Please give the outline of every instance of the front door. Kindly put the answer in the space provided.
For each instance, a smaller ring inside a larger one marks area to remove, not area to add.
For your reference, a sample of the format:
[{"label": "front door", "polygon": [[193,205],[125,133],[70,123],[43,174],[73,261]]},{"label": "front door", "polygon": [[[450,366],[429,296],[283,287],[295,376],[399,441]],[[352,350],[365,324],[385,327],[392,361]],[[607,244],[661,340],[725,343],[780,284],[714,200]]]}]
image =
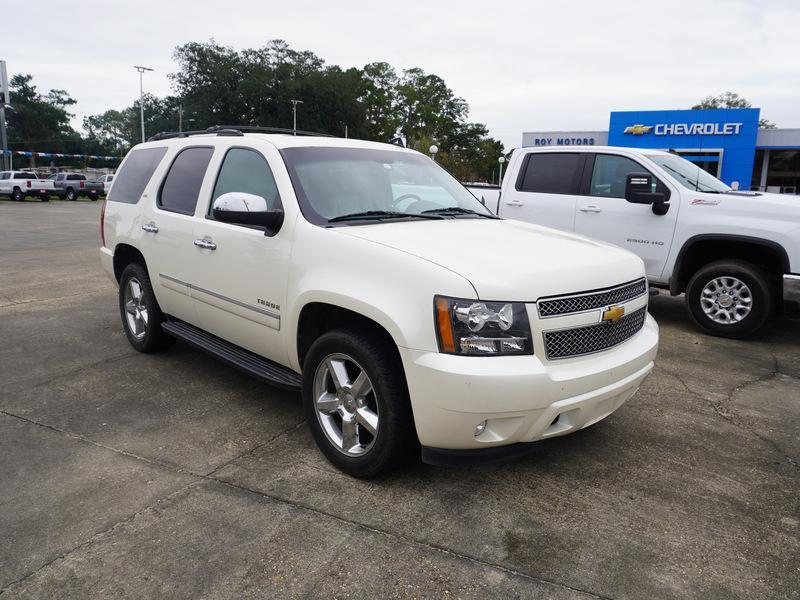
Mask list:
[{"label": "front door", "polygon": [[[575,232],[594,238],[606,241],[631,251],[640,256],[644,260],[648,278],[661,279],[669,252],[677,218],[679,193],[674,193],[675,201],[664,216],[654,214],[651,205],[629,203],[624,199],[626,178],[629,173],[650,172],[643,165],[629,157],[608,153],[589,155],[580,196],[577,203],[575,215]],[[669,187],[653,175],[654,191],[671,194]]]},{"label": "front door", "polygon": [[[191,290],[201,327],[209,332],[280,363],[286,363],[286,349],[280,341],[282,308],[285,301],[290,243],[286,223],[274,237],[267,236],[263,227],[230,224],[215,220],[211,209],[214,200],[225,193],[242,192],[266,198],[269,209],[280,207],[280,200],[273,173],[265,156],[254,149],[233,147],[228,149],[222,161],[204,218],[198,219],[194,235],[197,241],[205,245],[195,247],[197,273]],[[270,158],[275,165],[280,158],[276,151]]]}]

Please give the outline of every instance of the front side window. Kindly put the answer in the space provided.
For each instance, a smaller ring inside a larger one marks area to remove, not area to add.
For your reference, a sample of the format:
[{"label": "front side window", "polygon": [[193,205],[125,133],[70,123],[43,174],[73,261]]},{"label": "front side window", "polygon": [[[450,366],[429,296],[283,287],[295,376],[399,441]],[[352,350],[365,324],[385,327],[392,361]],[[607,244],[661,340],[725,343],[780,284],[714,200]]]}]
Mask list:
[{"label": "front side window", "polygon": [[[648,169],[632,159],[620,155],[596,154],[594,162],[594,166],[590,183],[589,195],[598,197],[625,198],[625,189],[627,176],[632,173],[649,173]],[[651,191],[667,193],[666,186],[653,176]]]},{"label": "front side window", "polygon": [[350,216],[374,217],[378,220],[394,218],[402,219],[494,217],[489,211],[464,187],[436,163],[426,157],[411,152],[373,149],[349,148],[308,147],[304,148],[288,148],[281,151],[304,215],[310,222],[321,225],[346,219]]},{"label": "front side window", "polygon": [[221,166],[212,197],[212,201],[225,193],[238,192],[256,195],[266,199],[269,211],[274,208],[278,200],[278,190],[271,170],[265,159],[258,153],[251,150],[239,148],[233,148],[227,153]]},{"label": "front side window", "polygon": [[4,173],[0,173],[0,180],[7,180],[10,178],[10,174],[7,172],[2,172]]},{"label": "front side window", "polygon": [[556,194],[572,194],[576,193],[577,174],[582,165],[583,157],[580,153],[558,152],[560,153],[530,153],[517,183],[517,191]]},{"label": "front side window", "polygon": [[176,156],[162,185],[158,203],[159,207],[165,210],[187,214],[193,214],[197,203],[200,190],[210,160],[213,153],[213,148],[205,147],[191,147],[183,150]]},{"label": "front side window", "polygon": [[134,204],[138,203],[155,170],[167,151],[166,146],[134,150],[129,154],[122,166],[118,180],[106,200]]},{"label": "front side window", "polygon": [[731,188],[697,165],[679,156],[671,154],[655,154],[646,156],[660,167],[670,174],[683,186],[693,191],[713,193],[724,193],[730,191]]}]

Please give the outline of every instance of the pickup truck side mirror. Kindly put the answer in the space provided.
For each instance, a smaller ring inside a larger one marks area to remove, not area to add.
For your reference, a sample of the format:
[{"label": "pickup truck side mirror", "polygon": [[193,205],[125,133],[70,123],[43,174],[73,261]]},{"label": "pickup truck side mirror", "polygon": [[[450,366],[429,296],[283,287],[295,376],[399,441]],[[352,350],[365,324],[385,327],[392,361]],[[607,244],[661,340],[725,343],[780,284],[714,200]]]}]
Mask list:
[{"label": "pickup truck side mirror", "polygon": [[667,213],[669,209],[669,205],[663,192],[653,192],[653,178],[651,174],[643,172],[641,173],[629,173],[626,178],[625,193],[625,198],[628,202],[640,204],[648,204],[652,205],[653,213],[657,215],[663,215]]},{"label": "pickup truck side mirror", "polygon": [[280,209],[269,209],[265,198],[252,194],[240,192],[232,192],[221,195],[212,202],[212,213],[215,219],[224,222],[244,225],[265,226],[265,234],[269,236],[273,235],[279,230],[284,218],[284,212]]}]

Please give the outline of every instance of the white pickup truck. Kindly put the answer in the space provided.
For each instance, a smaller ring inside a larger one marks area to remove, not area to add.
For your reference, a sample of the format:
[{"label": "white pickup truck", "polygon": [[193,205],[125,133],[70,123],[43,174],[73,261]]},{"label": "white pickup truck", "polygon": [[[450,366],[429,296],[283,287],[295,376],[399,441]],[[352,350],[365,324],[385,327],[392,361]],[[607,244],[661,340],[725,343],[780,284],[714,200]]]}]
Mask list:
[{"label": "white pickup truck", "polygon": [[556,230],[497,218],[432,160],[416,152],[394,146],[355,140],[254,133],[237,129],[213,129],[204,135],[163,134],[132,149],[121,165],[101,214],[101,259],[106,272],[118,286],[122,326],[133,348],[153,353],[178,338],[262,380],[301,391],[306,418],[322,452],[333,464],[353,476],[368,477],[386,470],[421,444],[423,459],[437,464],[492,458],[528,449],[531,442],[567,434],[601,421],[629,399],[652,368],[658,345],[658,326],[647,313],[648,292],[642,259],[615,246]]},{"label": "white pickup truck", "polygon": [[694,164],[674,154],[662,151],[614,147],[519,148],[512,155],[499,200],[489,207],[503,217],[544,225],[602,240],[632,251],[643,259],[651,286],[668,289],[673,296],[685,292],[688,315],[705,332],[726,337],[744,337],[760,329],[777,310],[800,310],[800,198],[794,196],[735,191]]},{"label": "white pickup truck", "polygon": [[7,196],[16,201],[22,201],[28,197],[36,197],[45,202],[49,201],[50,196],[54,191],[54,186],[52,181],[40,179],[35,173],[18,171],[4,171],[0,173],[0,196]]}]

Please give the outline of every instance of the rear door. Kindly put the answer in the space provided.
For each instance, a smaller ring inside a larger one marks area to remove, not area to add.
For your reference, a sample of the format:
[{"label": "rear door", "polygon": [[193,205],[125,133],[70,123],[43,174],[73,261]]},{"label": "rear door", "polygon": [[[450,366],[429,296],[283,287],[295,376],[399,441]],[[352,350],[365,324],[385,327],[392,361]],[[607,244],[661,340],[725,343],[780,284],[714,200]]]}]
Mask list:
[{"label": "rear door", "polygon": [[156,197],[144,204],[141,247],[147,263],[150,276],[159,304],[165,313],[194,324],[198,322],[191,297],[191,285],[197,274],[198,266],[198,249],[194,243],[195,212],[200,194],[207,194],[211,191],[204,188],[207,169],[214,152],[213,146],[184,146],[173,156],[171,163],[156,192]]},{"label": "rear door", "polygon": [[291,243],[290,236],[291,226],[287,223],[273,236],[267,236],[263,227],[241,225],[215,221],[211,208],[214,200],[225,193],[240,192],[257,195],[265,198],[270,209],[281,207],[281,201],[274,175],[274,169],[282,168],[282,160],[277,150],[270,146],[257,147],[229,147],[224,153],[215,175],[209,177],[214,185],[195,227],[195,239],[207,241],[209,247],[194,247],[194,260],[198,266],[192,289],[200,327],[240,346],[279,362],[286,363],[286,346],[280,342],[281,322],[281,308],[285,301]]},{"label": "rear door", "polygon": [[507,183],[500,200],[502,216],[568,231],[572,231],[574,227],[575,209],[585,158],[584,152],[530,152],[519,158],[521,164],[515,181]]},{"label": "rear door", "polygon": [[[651,205],[629,203],[624,199],[626,176],[631,173],[652,172],[632,157],[608,153],[589,154],[575,214],[575,231],[586,236],[606,241],[636,253],[644,260],[648,278],[657,279],[661,277],[668,255],[677,220],[679,203],[674,201],[665,215],[654,215]],[[679,194],[653,174],[653,190],[678,198]]]}]

